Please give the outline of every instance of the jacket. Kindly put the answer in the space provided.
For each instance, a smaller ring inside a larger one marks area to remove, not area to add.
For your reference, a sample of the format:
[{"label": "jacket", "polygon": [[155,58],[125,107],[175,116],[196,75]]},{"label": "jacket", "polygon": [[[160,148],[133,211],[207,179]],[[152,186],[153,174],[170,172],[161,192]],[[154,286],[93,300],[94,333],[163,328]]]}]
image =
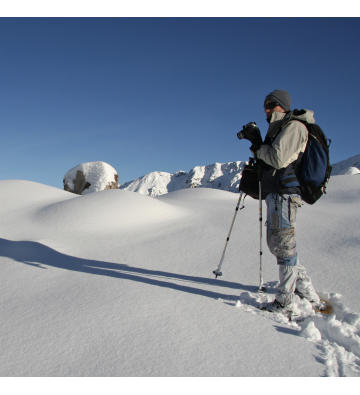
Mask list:
[{"label": "jacket", "polygon": [[308,137],[308,132],[306,126],[301,121],[309,123],[315,123],[314,115],[313,111],[305,110],[305,113],[294,110],[288,113],[280,113],[274,112],[271,118],[269,128],[266,136],[264,142],[256,153],[256,157],[263,162],[262,183],[262,191],[266,194],[270,193],[291,194],[300,194],[300,185],[295,176],[298,167],[302,156],[306,148]]}]

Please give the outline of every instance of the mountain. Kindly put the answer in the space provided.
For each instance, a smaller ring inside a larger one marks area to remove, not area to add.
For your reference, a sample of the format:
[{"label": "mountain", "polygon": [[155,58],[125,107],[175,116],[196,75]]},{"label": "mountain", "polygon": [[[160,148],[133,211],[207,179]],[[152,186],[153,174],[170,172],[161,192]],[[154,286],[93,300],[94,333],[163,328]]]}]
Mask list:
[{"label": "mountain", "polygon": [[[149,173],[132,181],[124,183],[119,185],[119,189],[135,192],[148,196],[154,197],[178,190],[189,188],[210,188],[223,190],[231,192],[237,192],[238,190],[241,177],[241,173],[244,167],[249,162],[243,161],[235,161],[237,162],[220,163],[216,163],[206,166],[196,166],[188,173],[181,171],[172,174],[165,172],[161,172],[157,171]],[[332,176],[337,175],[351,175],[360,173],[360,154],[346,160],[333,164]]]},{"label": "mountain", "polygon": [[237,162],[220,163],[216,163],[206,166],[196,166],[188,173],[181,171],[172,174],[165,172],[161,172],[157,171],[149,173],[132,181],[125,183],[119,185],[119,189],[140,193],[144,195],[154,197],[178,190],[189,188],[207,188],[218,189],[231,192],[237,192],[238,190],[241,177],[241,173],[244,167],[249,162],[243,161],[235,161]]}]

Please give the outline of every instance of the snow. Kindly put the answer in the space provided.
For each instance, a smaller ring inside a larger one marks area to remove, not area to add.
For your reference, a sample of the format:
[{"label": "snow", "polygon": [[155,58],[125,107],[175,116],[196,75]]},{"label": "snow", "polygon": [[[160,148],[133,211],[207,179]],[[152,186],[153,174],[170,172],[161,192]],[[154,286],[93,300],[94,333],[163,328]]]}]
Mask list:
[{"label": "snow", "polygon": [[77,171],[80,171],[84,173],[86,177],[86,181],[91,184],[90,187],[85,189],[82,193],[82,195],[100,191],[105,189],[108,184],[115,182],[114,176],[118,174],[115,169],[110,165],[104,162],[100,161],[90,162],[80,164],[70,170],[65,174],[64,179],[64,183],[67,183],[70,188],[74,191],[74,185],[73,181],[76,177]]},{"label": "snow", "polygon": [[314,321],[309,321],[305,327],[300,331],[300,335],[304,337],[308,340],[310,341],[317,342],[321,340],[321,334],[319,330],[316,327],[314,323]]},{"label": "snow", "polygon": [[356,167],[347,167],[340,171],[339,175],[352,175],[359,174],[360,172],[360,170]]},{"label": "snow", "polygon": [[[228,246],[222,270],[223,276],[215,279],[212,272],[218,266],[239,195],[212,188],[187,188],[155,197],[123,190],[108,190],[80,196],[44,185],[26,181],[0,181],[0,207],[1,213],[0,236],[1,335],[0,373],[2,377],[34,376],[39,377],[287,377],[360,376],[359,246],[360,234],[359,221],[360,177],[341,176],[331,178],[325,195],[313,206],[305,205],[298,210],[297,238],[300,261],[307,269],[317,290],[333,307],[333,315],[313,314],[307,301],[297,300],[300,310],[310,315],[301,322],[290,322],[281,315],[258,310],[255,306],[259,301],[271,301],[274,297],[278,280],[278,272],[275,258],[264,248],[263,263],[266,294],[258,294],[259,277],[258,246],[258,202],[248,197],[245,201],[245,208],[238,213]],[[219,171],[220,166],[208,171],[209,177]]]},{"label": "snow", "polygon": [[178,190],[189,188],[210,188],[223,190],[233,192],[238,192],[239,185],[241,177],[241,173],[244,167],[249,162],[242,161],[221,163],[216,163],[206,166],[196,166],[187,173],[184,171],[179,171],[173,174],[157,171],[149,173],[132,181],[118,185],[120,189],[136,192],[149,196],[154,197]]},{"label": "snow", "polygon": [[[154,197],[178,190],[188,188],[209,188],[218,189],[231,192],[238,192],[241,177],[241,173],[244,167],[248,162],[244,161],[236,161],[238,162],[216,163],[206,166],[196,166],[188,173],[181,171],[172,174],[165,172],[156,171],[147,174],[134,180],[119,185],[120,189],[136,192],[148,196]],[[360,173],[360,154],[344,161],[333,164],[332,176],[337,175],[352,175]]]},{"label": "snow", "polygon": [[[335,175],[358,174],[360,171],[360,154],[334,164],[332,164],[333,168],[331,175],[333,176]],[[356,170],[357,168],[358,172]]]}]

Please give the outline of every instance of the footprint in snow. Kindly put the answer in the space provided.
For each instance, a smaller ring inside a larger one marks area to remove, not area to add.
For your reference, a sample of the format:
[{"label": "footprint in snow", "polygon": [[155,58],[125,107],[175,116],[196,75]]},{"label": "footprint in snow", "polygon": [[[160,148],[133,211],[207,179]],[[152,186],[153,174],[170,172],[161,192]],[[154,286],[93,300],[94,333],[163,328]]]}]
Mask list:
[{"label": "footprint in snow", "polygon": [[[245,312],[259,315],[265,318],[279,323],[288,325],[298,331],[299,335],[316,344],[322,354],[319,359],[326,367],[325,376],[338,377],[360,376],[360,314],[353,312],[341,302],[341,295],[337,294],[323,293],[319,292],[320,298],[328,302],[332,307],[333,314],[314,313],[310,303],[296,296],[296,301],[303,321],[299,322],[290,321],[281,314],[264,311],[258,309],[259,304],[265,302],[270,302],[274,299],[274,295],[270,295],[247,292],[242,292],[236,302],[235,306]],[[268,288],[275,284],[264,285]]]}]

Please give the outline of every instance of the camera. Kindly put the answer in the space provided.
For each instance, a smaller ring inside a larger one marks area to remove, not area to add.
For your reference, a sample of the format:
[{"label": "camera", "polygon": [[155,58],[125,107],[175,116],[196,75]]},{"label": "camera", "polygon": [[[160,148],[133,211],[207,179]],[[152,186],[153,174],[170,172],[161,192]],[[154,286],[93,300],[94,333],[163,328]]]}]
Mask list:
[{"label": "camera", "polygon": [[249,134],[250,131],[250,133],[254,131],[258,128],[255,122],[249,122],[248,124],[244,125],[242,130],[236,134],[239,139],[241,139],[245,138],[245,133],[244,135],[245,128]]}]

